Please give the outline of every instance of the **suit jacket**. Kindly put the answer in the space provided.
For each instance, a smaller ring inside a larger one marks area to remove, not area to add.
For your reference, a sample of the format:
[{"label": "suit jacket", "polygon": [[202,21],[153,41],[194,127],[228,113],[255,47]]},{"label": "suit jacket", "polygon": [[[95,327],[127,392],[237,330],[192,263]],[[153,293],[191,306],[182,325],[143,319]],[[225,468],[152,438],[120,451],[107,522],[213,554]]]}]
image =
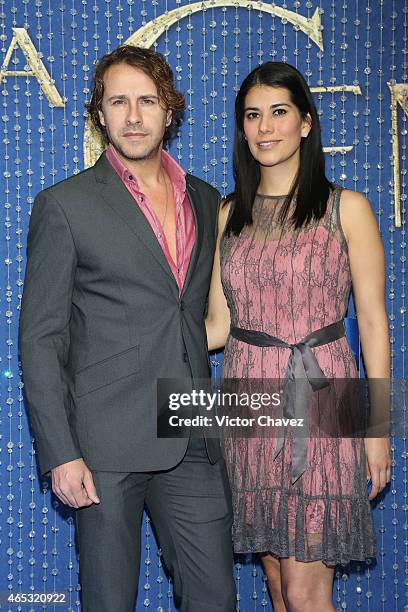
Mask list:
[{"label": "suit jacket", "polygon": [[[204,316],[215,245],[215,231],[219,193],[208,184],[190,175],[186,175],[187,191],[194,214],[196,226],[196,240],[181,297],[175,280],[160,246],[145,217],[103,154],[95,166],[43,191],[37,196],[31,215],[27,249],[27,264],[20,322],[20,347],[27,407],[37,446],[41,472],[82,456],[91,469],[115,471],[149,471],[167,469],[177,464],[183,457],[187,444],[187,438],[168,439],[157,438],[156,382],[157,378],[206,378],[209,372]],[[214,440],[206,440],[210,461],[219,459],[219,444]]]}]

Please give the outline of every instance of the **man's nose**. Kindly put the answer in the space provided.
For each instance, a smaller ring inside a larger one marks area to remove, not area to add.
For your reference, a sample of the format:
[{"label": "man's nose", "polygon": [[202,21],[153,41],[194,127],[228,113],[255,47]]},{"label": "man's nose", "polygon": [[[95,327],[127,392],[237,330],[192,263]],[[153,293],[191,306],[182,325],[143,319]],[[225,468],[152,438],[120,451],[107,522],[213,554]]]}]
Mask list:
[{"label": "man's nose", "polygon": [[135,102],[130,102],[128,105],[127,122],[129,125],[136,124],[142,124],[142,116],[141,114],[139,105]]}]

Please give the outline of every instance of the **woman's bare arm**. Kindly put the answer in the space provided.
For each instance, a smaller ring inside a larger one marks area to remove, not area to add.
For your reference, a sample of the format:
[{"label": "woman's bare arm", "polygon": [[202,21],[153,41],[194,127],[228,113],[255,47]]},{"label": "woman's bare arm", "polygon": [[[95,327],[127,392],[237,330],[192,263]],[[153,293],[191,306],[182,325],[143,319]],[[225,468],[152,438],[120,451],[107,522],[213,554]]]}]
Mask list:
[{"label": "woman's bare arm", "polygon": [[230,327],[230,313],[223,290],[221,279],[220,254],[220,239],[224,231],[229,211],[229,206],[224,206],[222,203],[219,210],[218,223],[218,231],[216,248],[214,260],[208,302],[208,308],[205,322],[207,334],[208,347],[210,351],[224,347],[227,339]]},{"label": "woman's bare arm", "polygon": [[[375,218],[370,205],[365,197],[352,191],[344,190],[341,196],[340,214],[342,225],[348,246],[353,289],[363,356],[366,372],[369,379],[375,379],[373,387],[378,399],[383,391],[383,402],[371,401],[372,410],[388,412],[388,406],[387,381],[390,377],[390,349],[387,318],[384,299],[385,281],[384,250]],[[365,443],[367,462],[367,475],[372,479],[372,490],[369,498],[373,499],[389,482],[391,465],[389,441],[388,437],[366,437]],[[377,415],[374,420],[385,423],[389,414]]]}]

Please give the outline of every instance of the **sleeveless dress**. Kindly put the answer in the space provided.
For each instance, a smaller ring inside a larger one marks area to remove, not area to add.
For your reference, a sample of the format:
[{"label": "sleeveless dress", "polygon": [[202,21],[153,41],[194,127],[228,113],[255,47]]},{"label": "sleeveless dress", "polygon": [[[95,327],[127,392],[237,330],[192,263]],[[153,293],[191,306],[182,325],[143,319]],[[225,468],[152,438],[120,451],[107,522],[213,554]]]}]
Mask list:
[{"label": "sleeveless dress", "polygon": [[[235,552],[270,552],[279,557],[294,557],[300,561],[322,560],[327,565],[346,564],[351,560],[361,560],[375,556],[375,539],[366,483],[364,442],[362,438],[313,437],[310,429],[305,472],[292,484],[292,440],[290,436],[285,438],[282,450],[276,455],[276,437],[225,437],[223,444],[232,491],[234,516],[233,535]],[[339,206],[341,187],[336,186],[330,196],[325,217],[295,231],[288,220],[280,224],[278,216],[285,197],[257,195],[254,202],[252,226],[244,228],[239,236],[223,234],[220,250],[222,283],[231,314],[231,326],[264,332],[294,345],[312,332],[343,319],[346,312],[351,285],[347,245],[340,223]],[[223,379],[283,379],[291,352],[289,348],[259,347],[237,340],[230,335],[224,348]],[[326,378],[343,379],[357,378],[355,361],[346,337],[312,349]]]}]

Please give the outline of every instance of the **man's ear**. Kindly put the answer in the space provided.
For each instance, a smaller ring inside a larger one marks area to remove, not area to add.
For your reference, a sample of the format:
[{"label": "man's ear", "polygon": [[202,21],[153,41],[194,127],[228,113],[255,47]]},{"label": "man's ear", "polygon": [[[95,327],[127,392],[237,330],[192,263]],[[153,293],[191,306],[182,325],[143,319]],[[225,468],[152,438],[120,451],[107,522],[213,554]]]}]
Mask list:
[{"label": "man's ear", "polygon": [[102,126],[106,127],[106,124],[103,112],[102,110],[98,110],[99,119]]},{"label": "man's ear", "polygon": [[303,123],[301,132],[301,136],[303,137],[307,137],[312,127],[312,121],[311,117],[309,113],[303,118]]},{"label": "man's ear", "polygon": [[166,127],[169,127],[172,121],[172,111],[170,110],[167,111],[166,120]]}]

